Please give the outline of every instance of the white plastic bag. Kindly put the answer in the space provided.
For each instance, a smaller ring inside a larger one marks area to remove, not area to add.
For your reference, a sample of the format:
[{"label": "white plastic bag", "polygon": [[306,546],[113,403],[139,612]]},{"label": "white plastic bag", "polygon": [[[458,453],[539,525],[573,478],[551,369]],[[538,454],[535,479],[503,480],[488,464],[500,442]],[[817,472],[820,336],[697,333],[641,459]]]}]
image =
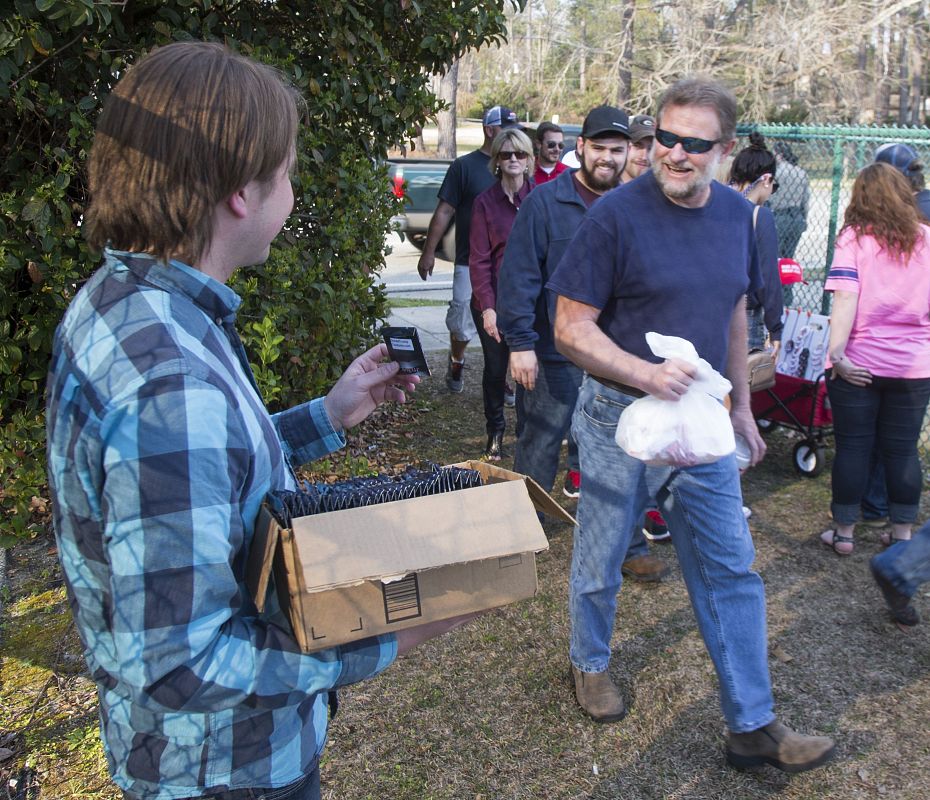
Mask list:
[{"label": "white plastic bag", "polygon": [[677,401],[664,400],[651,396],[640,398],[631,403],[620,417],[615,436],[616,443],[628,454],[651,465],[689,466],[716,461],[735,451],[734,431],[723,400],[732,388],[731,383],[700,357],[692,343],[682,338],[648,332],[645,337],[653,353],[663,359],[676,358],[697,366],[697,375],[685,394]]}]

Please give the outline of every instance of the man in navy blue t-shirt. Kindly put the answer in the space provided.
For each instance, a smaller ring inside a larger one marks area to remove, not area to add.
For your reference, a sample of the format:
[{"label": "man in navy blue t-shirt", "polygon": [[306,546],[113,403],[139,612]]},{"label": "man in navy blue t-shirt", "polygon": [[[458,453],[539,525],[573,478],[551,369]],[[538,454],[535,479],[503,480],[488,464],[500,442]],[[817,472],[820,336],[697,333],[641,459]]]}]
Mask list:
[{"label": "man in navy blue t-shirt", "polygon": [[730,416],[735,431],[746,439],[754,466],[766,453],[750,410],[746,364],[747,339],[744,295],[760,283],[750,207],[738,194],[713,181],[716,169],[735,144],[736,100],[720,83],[690,78],[665,91],[658,108],[652,170],[604,197],[589,211],[547,285],[556,295],[555,346],[586,372],[573,419],[585,489],[579,500],[570,578],[571,666],[578,703],[598,722],[617,721],[627,713],[623,698],[607,673],[618,591],[622,582],[620,566],[634,526],[652,496],[657,499],[669,525],[700,630],[719,677],[722,709],[729,729],[727,761],[739,768],[767,763],[792,773],[823,765],[835,752],[832,739],[798,734],[776,720],[768,670],[764,586],[751,567],[755,552],[743,513],[738,469],[733,454],[711,464],[680,468],[648,466],[623,452],[613,440],[617,423],[626,405],[647,394],[675,402],[687,391],[696,370],[685,361],[656,359],[644,339],[648,331],[683,337],[733,384]]}]

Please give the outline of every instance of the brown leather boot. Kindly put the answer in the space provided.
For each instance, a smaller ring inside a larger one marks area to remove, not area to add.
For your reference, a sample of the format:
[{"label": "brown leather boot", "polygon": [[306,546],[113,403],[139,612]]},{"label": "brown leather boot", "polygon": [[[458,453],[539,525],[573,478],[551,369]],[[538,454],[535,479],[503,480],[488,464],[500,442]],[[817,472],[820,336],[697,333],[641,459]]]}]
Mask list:
[{"label": "brown leather boot", "polygon": [[669,573],[670,569],[669,565],[661,559],[649,554],[626,560],[622,565],[621,571],[624,576],[640,582],[658,582]]},{"label": "brown leather boot", "polygon": [[579,670],[572,664],[571,669],[571,676],[574,682],[576,699],[580,706],[596,722],[607,723],[621,720],[626,715],[627,710],[622,696],[606,671],[598,673],[586,673]]},{"label": "brown leather boot", "polygon": [[799,734],[776,720],[761,728],[747,733],[730,733],[727,740],[726,757],[731,766],[741,769],[768,764],[788,773],[798,773],[818,767],[831,759],[835,751],[835,744],[831,738]]}]

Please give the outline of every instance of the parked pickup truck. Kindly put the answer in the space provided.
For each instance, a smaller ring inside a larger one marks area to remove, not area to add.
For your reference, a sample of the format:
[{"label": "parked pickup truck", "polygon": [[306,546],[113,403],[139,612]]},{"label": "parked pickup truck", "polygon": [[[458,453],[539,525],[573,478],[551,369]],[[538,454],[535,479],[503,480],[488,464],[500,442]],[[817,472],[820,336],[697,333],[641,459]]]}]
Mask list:
[{"label": "parked pickup truck", "polygon": [[[419,159],[393,158],[388,160],[389,177],[393,193],[406,200],[404,213],[395,217],[392,221],[393,228],[403,233],[415,247],[421,250],[425,244],[428,227],[437,203],[438,192],[451,162],[447,159]],[[452,261],[455,254],[455,227],[454,218],[437,249],[436,257]]]},{"label": "parked pickup truck", "polygon": [[[429,224],[437,204],[438,192],[451,162],[447,159],[426,159],[392,158],[388,160],[389,177],[393,193],[406,200],[404,213],[392,219],[393,228],[401,232],[420,250],[424,247]],[[452,261],[455,254],[455,224],[453,219],[437,249],[436,257]],[[581,126],[572,124],[562,125],[565,142],[565,151],[574,150],[576,137],[580,134]],[[527,132],[532,136],[537,123],[527,123]]]}]

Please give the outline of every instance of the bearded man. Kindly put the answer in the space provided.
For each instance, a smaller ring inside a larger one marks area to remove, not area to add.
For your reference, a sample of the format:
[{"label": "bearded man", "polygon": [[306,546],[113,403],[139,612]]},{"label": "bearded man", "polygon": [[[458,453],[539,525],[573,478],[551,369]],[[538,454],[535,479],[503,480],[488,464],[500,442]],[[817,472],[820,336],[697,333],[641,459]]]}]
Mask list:
[{"label": "bearded man", "polygon": [[[562,440],[567,437],[583,371],[555,349],[553,335],[555,296],[545,291],[546,282],[559,263],[569,243],[588,211],[604,193],[618,185],[626,162],[629,142],[629,118],[623,110],[605,105],[591,110],[585,119],[577,145],[580,169],[564,172],[555,179],[533,189],[521,206],[505,250],[498,285],[498,325],[510,349],[510,371],[516,383],[517,435],[514,468],[534,478],[545,490],[550,491],[557,475]],[[640,532],[633,537],[623,569],[634,580],[656,581],[668,572],[667,564],[648,553],[648,545]],[[578,490],[579,472],[577,446],[569,436],[567,490]]]}]

